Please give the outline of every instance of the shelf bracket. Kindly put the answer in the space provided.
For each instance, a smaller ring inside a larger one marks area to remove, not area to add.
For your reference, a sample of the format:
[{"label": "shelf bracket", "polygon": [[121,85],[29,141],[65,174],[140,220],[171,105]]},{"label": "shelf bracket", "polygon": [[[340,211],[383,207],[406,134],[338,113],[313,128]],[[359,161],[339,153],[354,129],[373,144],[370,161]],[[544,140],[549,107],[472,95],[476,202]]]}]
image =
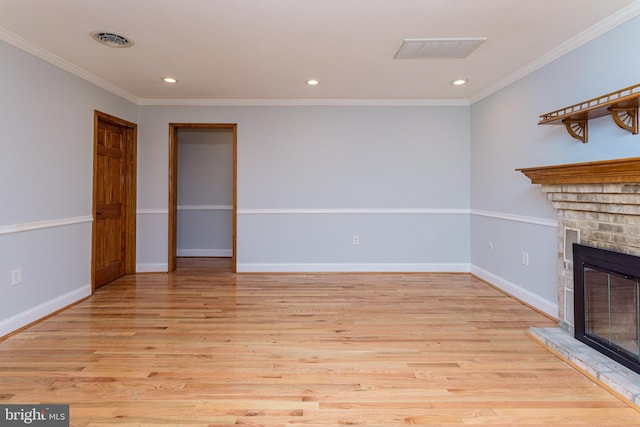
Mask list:
[{"label": "shelf bracket", "polygon": [[588,124],[586,119],[563,119],[562,122],[571,136],[579,140],[585,144],[588,140]]},{"label": "shelf bracket", "polygon": [[615,122],[619,127],[632,133],[633,134],[639,134],[638,125],[638,106],[635,107],[610,107],[609,110]]}]

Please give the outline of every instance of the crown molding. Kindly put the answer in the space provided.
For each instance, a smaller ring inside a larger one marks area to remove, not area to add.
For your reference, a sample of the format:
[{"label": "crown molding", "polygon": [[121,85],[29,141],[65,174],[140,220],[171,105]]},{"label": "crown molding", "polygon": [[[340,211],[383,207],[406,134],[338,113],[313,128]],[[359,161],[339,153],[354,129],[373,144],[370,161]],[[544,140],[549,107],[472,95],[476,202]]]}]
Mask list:
[{"label": "crown molding", "polygon": [[439,106],[470,106],[469,101],[465,99],[140,99],[137,105],[150,106]]},{"label": "crown molding", "polygon": [[0,26],[0,39],[15,47],[33,55],[38,58],[91,83],[116,95],[135,104],[139,104],[140,99],[134,95],[68,61],[24,39],[12,32]]},{"label": "crown molding", "polygon": [[508,75],[495,84],[487,88],[476,93],[469,99],[469,103],[473,104],[487,97],[500,90],[521,79],[561,57],[591,41],[607,32],[640,15],[640,0],[636,1],[623,9],[594,25],[585,31],[575,36],[556,47],[540,57],[514,72]]}]

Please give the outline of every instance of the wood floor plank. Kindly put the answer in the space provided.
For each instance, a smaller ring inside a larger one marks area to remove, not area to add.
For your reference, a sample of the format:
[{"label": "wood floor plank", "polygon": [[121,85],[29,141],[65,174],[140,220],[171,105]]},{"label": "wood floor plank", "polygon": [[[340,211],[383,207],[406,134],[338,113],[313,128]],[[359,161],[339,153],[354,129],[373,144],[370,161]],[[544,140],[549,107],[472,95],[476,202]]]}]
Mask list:
[{"label": "wood floor plank", "polygon": [[69,403],[72,426],[266,426],[271,427],[360,425],[364,426],[557,425],[640,426],[640,413],[578,373],[526,336],[529,326],[551,326],[555,323],[471,276],[463,274],[231,274],[228,259],[179,259],[179,271],[169,274],[143,274],[125,277],[98,289],[94,296],[0,342],[0,403]]}]

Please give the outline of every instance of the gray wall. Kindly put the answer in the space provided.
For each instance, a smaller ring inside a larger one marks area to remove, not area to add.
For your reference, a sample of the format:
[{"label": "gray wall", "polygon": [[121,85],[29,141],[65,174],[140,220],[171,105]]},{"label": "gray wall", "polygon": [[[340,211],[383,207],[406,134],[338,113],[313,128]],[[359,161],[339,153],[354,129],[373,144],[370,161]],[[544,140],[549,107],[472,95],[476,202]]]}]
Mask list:
[{"label": "gray wall", "polygon": [[233,198],[233,133],[231,129],[183,129],[179,131],[178,146],[178,206],[177,229],[177,256],[232,256]]},{"label": "gray wall", "polygon": [[[640,57],[637,46],[640,35],[640,18],[634,19],[562,57],[502,90],[472,105],[471,112],[471,195],[472,218],[471,253],[474,273],[552,314],[557,315],[557,256],[558,234],[555,209],[542,193],[539,185],[533,185],[517,168],[639,156],[640,151],[640,136],[631,134],[617,127],[609,116],[589,121],[589,142],[584,144],[569,136],[564,126],[537,125],[539,115],[636,84],[640,75]],[[522,252],[529,252],[529,266],[522,265]],[[493,251],[488,248],[488,241],[493,242]]]},{"label": "gray wall", "polygon": [[[140,110],[139,217],[138,264],[141,271],[166,270],[167,148],[167,129],[170,122],[238,123],[238,185],[237,262],[239,271],[378,271],[382,270],[469,271],[469,108],[465,106],[422,107],[276,106],[254,107],[189,107],[143,106]],[[352,235],[360,235],[360,246],[352,245]]]},{"label": "gray wall", "polygon": [[[3,134],[0,144],[0,300],[0,336],[10,332],[90,294],[90,274],[94,109],[135,122],[137,109],[135,105],[28,54],[4,42],[0,42],[0,124]],[[22,269],[22,284],[11,287],[11,271]]]}]

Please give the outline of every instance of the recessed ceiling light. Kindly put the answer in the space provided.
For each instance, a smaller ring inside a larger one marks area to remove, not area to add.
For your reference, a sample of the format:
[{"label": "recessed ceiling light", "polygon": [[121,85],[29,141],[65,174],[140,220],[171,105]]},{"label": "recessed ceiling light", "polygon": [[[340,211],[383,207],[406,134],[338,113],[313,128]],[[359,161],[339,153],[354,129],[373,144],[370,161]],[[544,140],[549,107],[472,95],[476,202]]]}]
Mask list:
[{"label": "recessed ceiling light", "polygon": [[309,79],[311,80],[307,80],[306,84],[308,85],[315,86],[313,85],[318,85],[319,83],[319,81],[315,79]]},{"label": "recessed ceiling light", "polygon": [[459,86],[467,84],[469,80],[467,79],[455,79],[450,82],[452,85]]},{"label": "recessed ceiling light", "polygon": [[134,45],[133,41],[122,35],[110,32],[95,32],[90,35],[99,42],[107,46],[117,48],[125,48],[130,47]]},{"label": "recessed ceiling light", "polygon": [[170,77],[165,77],[161,79],[166,83],[173,84],[177,83],[177,79]]}]

